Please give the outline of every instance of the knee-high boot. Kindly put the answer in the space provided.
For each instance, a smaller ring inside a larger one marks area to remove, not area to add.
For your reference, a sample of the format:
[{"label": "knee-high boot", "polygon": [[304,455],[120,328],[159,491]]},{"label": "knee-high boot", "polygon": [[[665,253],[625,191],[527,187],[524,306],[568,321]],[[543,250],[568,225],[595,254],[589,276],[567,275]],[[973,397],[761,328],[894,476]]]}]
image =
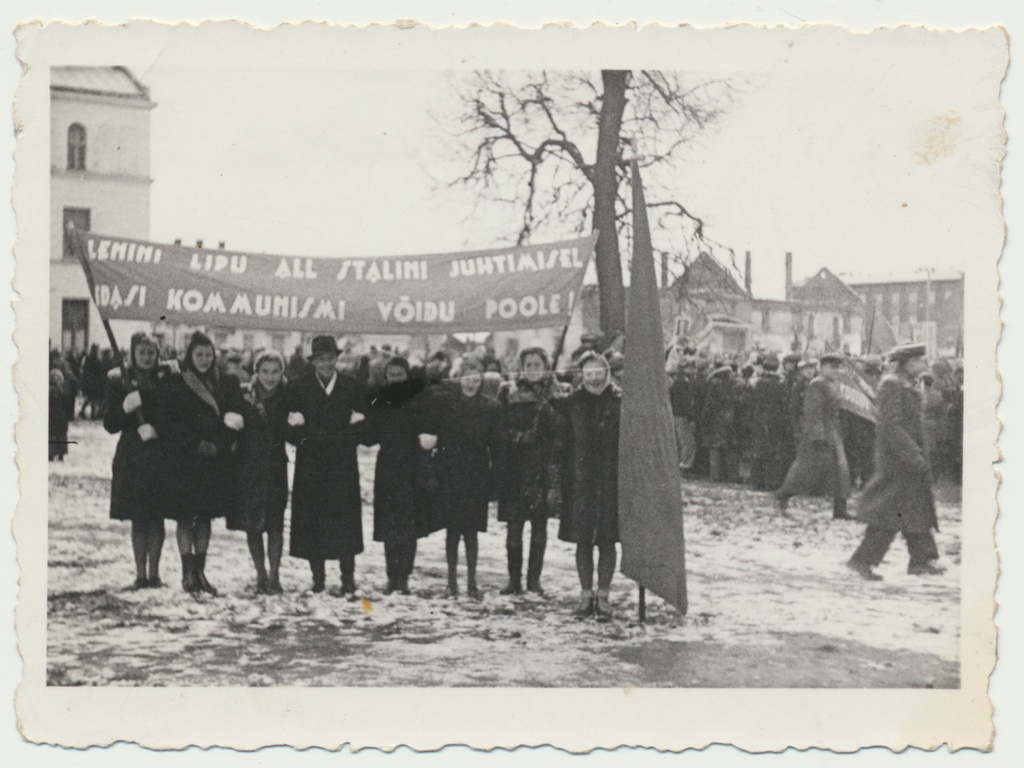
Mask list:
[{"label": "knee-high boot", "polygon": [[544,594],[540,581],[546,545],[546,540],[531,539],[529,554],[527,576],[527,590],[542,595]]},{"label": "knee-high boot", "polygon": [[181,553],[182,575],[182,587],[184,591],[191,593],[195,593],[201,590],[196,574],[195,555],[190,553]]},{"label": "knee-high boot", "polygon": [[194,557],[196,577],[199,587],[203,591],[208,593],[213,596],[218,596],[218,590],[212,586],[205,576],[206,553],[196,553]]}]

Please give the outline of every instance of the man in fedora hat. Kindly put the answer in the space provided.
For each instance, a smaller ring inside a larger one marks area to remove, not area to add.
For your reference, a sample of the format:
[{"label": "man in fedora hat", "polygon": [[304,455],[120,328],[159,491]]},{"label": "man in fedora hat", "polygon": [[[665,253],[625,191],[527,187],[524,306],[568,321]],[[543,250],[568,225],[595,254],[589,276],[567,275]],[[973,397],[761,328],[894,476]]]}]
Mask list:
[{"label": "man in fedora hat", "polygon": [[320,335],[312,340],[311,368],[289,387],[288,440],[297,447],[292,496],[290,555],[309,560],[313,581],[313,592],[322,592],[325,587],[325,561],[340,561],[342,594],[354,594],[356,587],[354,579],[355,556],[363,551],[362,524],[362,507],[357,459],[358,436],[353,425],[362,419],[365,383],[337,371],[339,350],[334,336]]},{"label": "man in fedora hat", "polygon": [[850,519],[847,509],[847,498],[850,488],[849,472],[840,427],[840,415],[838,382],[845,360],[839,353],[827,353],[819,359],[821,373],[810,381],[803,398],[803,409],[797,456],[776,496],[779,510],[785,516],[789,499],[794,495],[824,493],[833,497],[833,518],[838,519]]},{"label": "man in fedora hat", "polygon": [[860,518],[867,526],[863,541],[848,562],[850,568],[867,580],[882,580],[873,570],[883,559],[897,533],[903,533],[910,555],[908,573],[915,575],[933,575],[943,573],[945,569],[933,563],[939,556],[933,533],[938,527],[930,468],[927,455],[922,410],[922,399],[917,380],[927,367],[925,344],[909,344],[894,348],[887,356],[893,368],[880,382],[877,398],[878,416],[876,428],[876,470],[863,495]]}]

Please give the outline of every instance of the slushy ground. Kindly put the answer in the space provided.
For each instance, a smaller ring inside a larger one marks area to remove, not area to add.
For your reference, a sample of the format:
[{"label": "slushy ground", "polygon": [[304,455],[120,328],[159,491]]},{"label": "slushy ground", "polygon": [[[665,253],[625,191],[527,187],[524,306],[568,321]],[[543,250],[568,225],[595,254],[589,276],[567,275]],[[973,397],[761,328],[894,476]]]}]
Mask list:
[{"label": "slushy ground", "polygon": [[551,521],[543,581],[547,595],[499,596],[506,579],[504,527],[493,518],[480,540],[480,600],[445,598],[446,572],[443,531],[421,540],[409,596],[386,595],[382,545],[371,541],[373,451],[360,449],[366,552],[356,560],[361,600],[338,597],[337,563],[328,563],[329,592],[313,595],[307,562],[285,555],[282,568],[283,595],[258,597],[244,534],[227,531],[215,520],[207,573],[221,596],[193,598],[180,589],[180,566],[172,522],[168,522],[160,589],[129,590],[134,578],[128,524],[109,520],[110,465],[116,441],[96,423],[73,423],[66,463],[49,464],[48,683],[53,685],[210,686],[368,686],[743,687],[959,687],[960,507],[957,489],[940,487],[938,548],[948,572],[938,577],[909,577],[905,544],[898,538],[879,570],[885,581],[866,583],[843,566],[864,532],[861,523],[834,521],[825,499],[794,499],[791,521],[775,514],[770,495],[741,487],[682,479],[690,612],[685,617],[649,592],[647,624],[637,623],[637,584],[617,573],[611,598],[616,617],[609,623],[572,618],[579,594],[572,546],[556,540],[557,521]]}]

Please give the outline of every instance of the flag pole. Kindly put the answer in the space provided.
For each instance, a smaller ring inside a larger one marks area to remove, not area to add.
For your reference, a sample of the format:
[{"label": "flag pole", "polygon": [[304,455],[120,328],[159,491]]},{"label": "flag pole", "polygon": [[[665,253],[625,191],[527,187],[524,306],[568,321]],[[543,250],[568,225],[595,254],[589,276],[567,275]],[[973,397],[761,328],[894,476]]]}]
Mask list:
[{"label": "flag pole", "polygon": [[[96,294],[94,277],[78,231],[75,226],[73,221],[67,221],[67,231],[72,239],[72,245],[84,271],[92,301],[96,305]],[[108,318],[103,315],[97,303],[96,307],[113,353],[121,373],[122,379],[127,385],[127,368]]]}]

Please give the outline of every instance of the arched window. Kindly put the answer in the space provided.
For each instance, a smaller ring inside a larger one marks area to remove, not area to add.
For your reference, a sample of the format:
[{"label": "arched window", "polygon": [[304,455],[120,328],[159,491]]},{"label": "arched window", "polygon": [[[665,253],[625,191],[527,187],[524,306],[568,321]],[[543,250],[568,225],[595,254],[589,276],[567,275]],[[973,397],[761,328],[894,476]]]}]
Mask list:
[{"label": "arched window", "polygon": [[75,123],[68,128],[67,169],[72,170],[84,171],[86,166],[86,133],[85,129],[82,125]]}]

